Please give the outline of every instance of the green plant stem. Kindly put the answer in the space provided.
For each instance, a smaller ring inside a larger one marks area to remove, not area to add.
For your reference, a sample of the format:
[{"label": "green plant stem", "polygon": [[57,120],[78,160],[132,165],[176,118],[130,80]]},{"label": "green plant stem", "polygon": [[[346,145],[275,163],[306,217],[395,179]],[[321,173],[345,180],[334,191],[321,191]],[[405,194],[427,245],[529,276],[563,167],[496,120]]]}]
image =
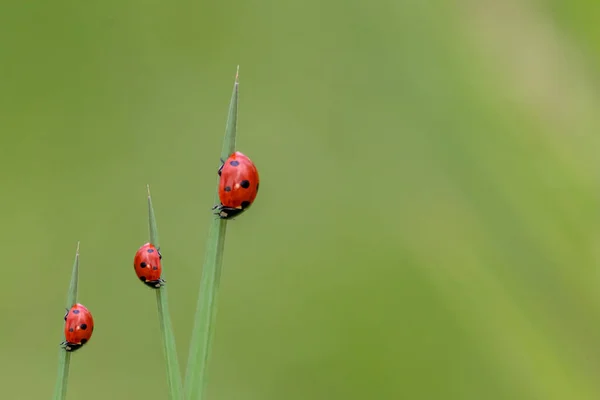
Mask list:
[{"label": "green plant stem", "polygon": [[[182,385],[181,374],[178,360],[175,340],[168,306],[167,285],[155,290],[161,335],[163,340],[163,350],[167,366],[167,375],[170,400],[182,400]],[[157,225],[151,198],[149,185],[147,186],[148,194],[148,205],[149,227],[150,241],[155,247],[159,248],[159,241]],[[163,277],[164,275],[164,262],[163,264]]]},{"label": "green plant stem", "polygon": [[[67,392],[69,370],[70,364],[71,353],[61,348],[59,351],[58,371],[53,400],[65,400]],[[74,263],[72,269],[72,274],[67,297],[66,308],[68,310],[77,302],[78,282],[79,256],[79,243],[78,241]]]},{"label": "green plant stem", "polygon": [[[185,382],[185,388],[186,400],[203,400],[207,381],[209,359],[212,341],[214,336],[214,323],[217,311],[217,303],[221,272],[227,223],[228,221],[214,217],[209,232],[197,306],[194,321],[194,326],[191,338]],[[233,91],[230,103],[221,157],[224,161],[235,151],[238,99],[239,77],[239,65],[235,79]],[[218,191],[215,196],[215,204],[220,204]]]}]

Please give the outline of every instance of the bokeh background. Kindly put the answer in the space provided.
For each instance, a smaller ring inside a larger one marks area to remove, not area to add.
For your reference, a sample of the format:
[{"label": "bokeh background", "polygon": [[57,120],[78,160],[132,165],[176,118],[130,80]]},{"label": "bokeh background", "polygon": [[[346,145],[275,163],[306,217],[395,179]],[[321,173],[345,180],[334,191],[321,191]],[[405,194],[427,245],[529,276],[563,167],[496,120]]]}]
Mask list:
[{"label": "bokeh background", "polygon": [[92,310],[97,325],[91,342],[72,358],[69,399],[167,399],[167,389],[154,294],[137,281],[131,264],[136,249],[147,240],[146,183],[151,185],[160,234],[180,362],[185,368],[227,112],[236,66],[240,65],[239,149],[255,160],[261,175],[261,191],[252,209],[229,225],[209,388],[209,399],[245,400],[366,399],[600,399],[599,213],[600,5],[597,1],[473,1],[226,1],[222,2],[111,0],[99,2],[4,0],[0,12],[0,212],[2,255],[0,398],[7,399],[49,399],[53,391],[66,294],[77,240],[81,242],[80,300]]}]

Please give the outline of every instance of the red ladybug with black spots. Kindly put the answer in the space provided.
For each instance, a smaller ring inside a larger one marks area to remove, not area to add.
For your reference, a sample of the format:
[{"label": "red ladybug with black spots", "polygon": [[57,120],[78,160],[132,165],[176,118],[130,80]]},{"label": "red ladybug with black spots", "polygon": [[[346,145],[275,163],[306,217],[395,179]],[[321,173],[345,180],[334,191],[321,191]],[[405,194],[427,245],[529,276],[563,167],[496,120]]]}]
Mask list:
[{"label": "red ladybug with black spots", "polygon": [[222,219],[229,219],[239,215],[249,208],[256,198],[259,188],[259,175],[256,167],[252,161],[244,154],[236,151],[222,164],[218,171],[220,178],[218,192],[221,204],[214,207],[218,216]]},{"label": "red ladybug with black spots", "polygon": [[65,336],[65,341],[61,343],[66,351],[71,352],[76,351],[89,341],[92,335],[94,328],[94,321],[92,316],[88,309],[81,304],[77,303],[68,311],[64,318],[65,322],[64,332]]},{"label": "red ladybug with black spots", "polygon": [[134,267],[136,274],[140,280],[148,286],[155,289],[160,288],[165,282],[161,277],[162,271],[161,262],[162,256],[159,250],[152,243],[146,243],[139,248],[134,257]]}]

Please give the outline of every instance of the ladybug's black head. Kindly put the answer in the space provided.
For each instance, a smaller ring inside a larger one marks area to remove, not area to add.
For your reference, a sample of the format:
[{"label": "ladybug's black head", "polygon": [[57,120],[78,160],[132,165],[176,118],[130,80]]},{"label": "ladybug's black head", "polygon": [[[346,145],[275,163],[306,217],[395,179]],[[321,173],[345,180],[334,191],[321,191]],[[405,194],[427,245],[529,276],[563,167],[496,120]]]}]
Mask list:
[{"label": "ladybug's black head", "polygon": [[149,287],[153,289],[158,289],[162,286],[163,286],[165,282],[162,278],[157,280],[151,280],[153,281],[146,280],[146,278],[145,277],[141,277],[140,280]]},{"label": "ladybug's black head", "polygon": [[250,202],[243,202],[242,207],[238,208],[228,207],[222,205],[215,207],[217,212],[215,214],[221,219],[232,219],[235,217],[240,215],[250,207]]},{"label": "ladybug's black head", "polygon": [[81,342],[82,343],[73,343],[65,342],[62,344],[66,352],[73,352],[81,348],[87,341],[86,339],[82,339]]}]

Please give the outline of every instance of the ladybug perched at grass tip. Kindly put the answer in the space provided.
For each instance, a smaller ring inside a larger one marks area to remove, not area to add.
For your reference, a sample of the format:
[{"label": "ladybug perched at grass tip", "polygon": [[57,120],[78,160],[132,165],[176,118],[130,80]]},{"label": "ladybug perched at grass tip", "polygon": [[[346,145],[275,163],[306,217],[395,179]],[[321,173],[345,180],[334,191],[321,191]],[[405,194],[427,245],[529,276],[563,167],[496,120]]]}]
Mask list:
[{"label": "ladybug perched at grass tip", "polygon": [[161,278],[162,270],[161,262],[162,256],[159,250],[152,243],[146,243],[139,248],[136,253],[134,259],[134,268],[137,276],[143,283],[152,288],[157,289],[164,285],[165,281]]},{"label": "ladybug perched at grass tip", "polygon": [[237,151],[231,154],[228,159],[219,167],[218,174],[220,177],[218,191],[221,204],[213,207],[220,219],[230,219],[241,214],[251,206],[257,195],[259,188],[259,175],[256,167],[252,161],[247,156]]},{"label": "ladybug perched at grass tip", "polygon": [[65,341],[60,344],[67,352],[72,352],[77,350],[87,343],[90,339],[92,335],[94,327],[94,321],[92,316],[88,309],[81,304],[77,303],[70,308],[64,318],[65,322],[64,332],[65,336]]}]

